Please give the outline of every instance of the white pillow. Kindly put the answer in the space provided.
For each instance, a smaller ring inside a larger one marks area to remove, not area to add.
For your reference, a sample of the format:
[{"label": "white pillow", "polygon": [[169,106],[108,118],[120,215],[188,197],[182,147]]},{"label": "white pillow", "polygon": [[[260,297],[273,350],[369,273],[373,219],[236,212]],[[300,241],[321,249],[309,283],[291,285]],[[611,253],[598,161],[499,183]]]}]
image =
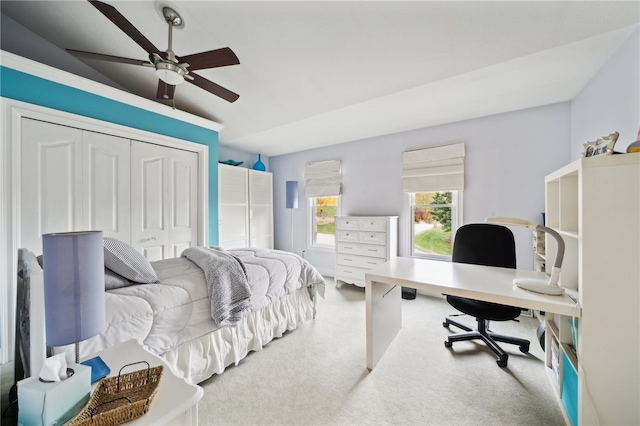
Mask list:
[{"label": "white pillow", "polygon": [[130,280],[139,283],[155,283],[159,282],[158,276],[147,259],[142,254],[126,243],[116,239],[104,237],[104,257],[105,267]]}]

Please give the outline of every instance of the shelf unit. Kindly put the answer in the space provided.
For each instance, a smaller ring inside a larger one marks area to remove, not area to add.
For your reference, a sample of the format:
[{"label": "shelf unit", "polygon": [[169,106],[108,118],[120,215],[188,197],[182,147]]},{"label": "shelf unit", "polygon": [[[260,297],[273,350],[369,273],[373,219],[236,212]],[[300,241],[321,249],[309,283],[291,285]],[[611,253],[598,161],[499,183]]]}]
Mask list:
[{"label": "shelf unit", "polygon": [[[640,179],[640,154],[623,154],[582,158],[552,173],[545,178],[546,216],[547,225],[560,233],[565,241],[565,255],[559,282],[579,304],[575,317],[546,314],[546,364],[558,399],[568,424],[640,424]],[[546,238],[547,271],[553,264],[556,244],[553,238]],[[557,357],[552,348],[554,339],[559,343]],[[558,362],[558,375],[554,373],[552,367]],[[572,336],[574,323],[577,328]]]}]

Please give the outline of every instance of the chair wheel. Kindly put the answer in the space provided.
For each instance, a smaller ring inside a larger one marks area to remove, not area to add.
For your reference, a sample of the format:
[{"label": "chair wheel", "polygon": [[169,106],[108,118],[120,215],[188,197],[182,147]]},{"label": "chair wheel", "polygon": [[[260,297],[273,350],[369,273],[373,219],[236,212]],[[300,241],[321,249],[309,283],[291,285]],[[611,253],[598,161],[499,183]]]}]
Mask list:
[{"label": "chair wheel", "polygon": [[448,348],[452,346],[452,343],[447,340],[445,341],[444,342],[445,347],[449,347]]},{"label": "chair wheel", "polygon": [[442,324],[444,328],[445,327],[448,328],[450,324],[447,322],[445,320]]},{"label": "chair wheel", "polygon": [[526,354],[527,353],[529,352],[529,345],[522,345],[524,346],[520,346],[519,348],[521,352]]},{"label": "chair wheel", "polygon": [[507,359],[498,359],[496,362],[499,367],[503,368],[507,366]]}]

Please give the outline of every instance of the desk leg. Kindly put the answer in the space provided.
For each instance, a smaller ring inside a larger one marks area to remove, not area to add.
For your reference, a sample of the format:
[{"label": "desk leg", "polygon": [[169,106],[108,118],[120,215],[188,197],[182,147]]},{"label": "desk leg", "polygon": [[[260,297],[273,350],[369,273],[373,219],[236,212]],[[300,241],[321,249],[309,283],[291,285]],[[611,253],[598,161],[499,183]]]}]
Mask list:
[{"label": "desk leg", "polygon": [[372,370],[382,356],[401,328],[402,324],[401,311],[401,287],[379,282],[371,282],[367,281],[365,290],[366,292],[366,333],[367,355],[367,369]]}]

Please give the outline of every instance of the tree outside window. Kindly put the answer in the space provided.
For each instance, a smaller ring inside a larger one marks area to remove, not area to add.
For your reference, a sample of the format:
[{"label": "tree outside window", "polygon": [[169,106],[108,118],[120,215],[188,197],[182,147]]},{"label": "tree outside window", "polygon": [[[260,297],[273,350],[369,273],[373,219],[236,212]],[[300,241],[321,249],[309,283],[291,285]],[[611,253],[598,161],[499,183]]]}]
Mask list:
[{"label": "tree outside window", "polygon": [[456,204],[454,200],[457,195],[457,190],[447,192],[429,192],[411,193],[412,232],[412,256],[439,257],[443,256],[447,257],[451,256],[452,238],[452,232],[457,226],[455,210]]},{"label": "tree outside window", "polygon": [[329,197],[317,197],[311,199],[312,207],[312,226],[311,245],[316,246],[335,247],[335,218],[338,206],[338,196],[331,196]]}]

